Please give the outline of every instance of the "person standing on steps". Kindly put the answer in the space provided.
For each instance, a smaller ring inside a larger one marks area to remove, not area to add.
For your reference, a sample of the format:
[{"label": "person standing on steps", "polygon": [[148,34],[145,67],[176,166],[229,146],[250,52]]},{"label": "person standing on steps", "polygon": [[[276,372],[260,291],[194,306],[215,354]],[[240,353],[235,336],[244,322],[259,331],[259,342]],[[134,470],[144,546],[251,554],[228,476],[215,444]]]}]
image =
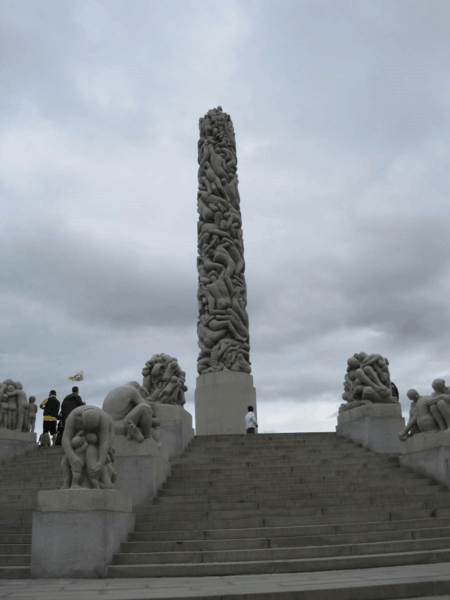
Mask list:
[{"label": "person standing on steps", "polygon": [[51,435],[53,440],[53,445],[55,445],[57,420],[60,407],[60,403],[56,396],[56,390],[51,390],[48,398],[43,401],[40,405],[40,408],[44,410],[43,423],[43,432]]},{"label": "person standing on steps", "polygon": [[72,386],[72,393],[66,396],[63,401],[61,407],[61,411],[58,417],[60,421],[58,427],[58,432],[55,445],[61,445],[62,441],[62,437],[64,432],[65,423],[70,413],[76,408],[85,405],[78,393],[80,389],[76,386]]},{"label": "person standing on steps", "polygon": [[249,434],[254,434],[256,433],[256,429],[258,426],[256,419],[256,417],[253,411],[254,410],[253,406],[248,406],[248,412],[246,416],[245,417],[246,429],[246,433]]}]

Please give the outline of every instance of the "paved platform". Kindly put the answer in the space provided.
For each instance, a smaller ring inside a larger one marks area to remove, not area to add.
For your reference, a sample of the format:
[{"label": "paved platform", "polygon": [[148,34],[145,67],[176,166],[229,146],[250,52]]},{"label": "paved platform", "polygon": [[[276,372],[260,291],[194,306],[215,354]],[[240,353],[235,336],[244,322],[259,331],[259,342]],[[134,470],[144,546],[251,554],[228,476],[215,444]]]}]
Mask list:
[{"label": "paved platform", "polygon": [[43,579],[27,580],[21,579],[1,580],[0,585],[0,598],[11,600],[107,600],[208,599],[218,600],[222,598],[235,600],[260,598],[266,600],[278,598],[285,600],[364,600],[429,597],[450,598],[450,563],[436,564],[308,573],[290,574],[179,578],[106,579],[100,580],[61,579],[53,580]]}]

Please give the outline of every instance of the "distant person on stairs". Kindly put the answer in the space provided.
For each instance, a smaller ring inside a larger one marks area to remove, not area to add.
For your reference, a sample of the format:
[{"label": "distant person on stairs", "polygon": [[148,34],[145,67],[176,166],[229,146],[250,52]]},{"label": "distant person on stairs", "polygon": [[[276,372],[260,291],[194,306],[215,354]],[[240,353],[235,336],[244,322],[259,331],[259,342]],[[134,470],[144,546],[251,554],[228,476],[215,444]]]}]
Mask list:
[{"label": "distant person on stairs", "polygon": [[56,391],[51,390],[48,398],[43,401],[40,405],[40,408],[44,410],[43,423],[43,432],[52,435],[53,445],[55,445],[56,434],[57,420],[60,407],[60,403],[56,396]]},{"label": "distant person on stairs", "polygon": [[72,389],[72,393],[65,397],[62,403],[61,407],[61,411],[58,417],[59,421],[58,428],[58,432],[55,445],[61,445],[66,421],[71,412],[76,408],[85,405],[78,393],[80,389],[75,385]]},{"label": "distant person on stairs", "polygon": [[254,434],[256,433],[256,429],[258,426],[256,419],[256,417],[253,411],[254,410],[253,406],[248,406],[248,412],[246,416],[245,417],[246,429],[246,433],[249,434]]}]

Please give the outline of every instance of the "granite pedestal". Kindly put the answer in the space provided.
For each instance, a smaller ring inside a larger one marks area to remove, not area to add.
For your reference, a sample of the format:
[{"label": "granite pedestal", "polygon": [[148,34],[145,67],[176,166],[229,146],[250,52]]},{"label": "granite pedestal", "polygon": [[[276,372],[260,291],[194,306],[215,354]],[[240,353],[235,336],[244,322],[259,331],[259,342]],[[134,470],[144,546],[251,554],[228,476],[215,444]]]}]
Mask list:
[{"label": "granite pedestal", "polygon": [[36,433],[28,433],[0,428],[0,462],[13,457],[25,454],[36,449],[37,448]]},{"label": "granite pedestal", "polygon": [[116,490],[127,492],[131,495],[133,504],[141,503],[149,500],[156,495],[158,490],[166,479],[170,472],[169,453],[168,448],[161,442],[157,442],[151,438],[140,442],[133,440],[127,440],[126,436],[116,435],[114,440],[115,458],[114,466],[117,472]]},{"label": "granite pedestal", "polygon": [[373,403],[354,408],[343,412],[338,417],[338,424],[336,428],[337,435],[344,437],[353,441],[372,451],[379,453],[400,453],[400,441],[398,437],[399,432],[405,427],[405,423],[402,413],[400,403],[390,404],[383,404]]},{"label": "granite pedestal", "polygon": [[194,437],[194,430],[192,426],[192,415],[181,406],[156,403],[154,406],[156,415],[162,422],[158,430],[160,440],[168,449],[170,459],[181,456]]},{"label": "granite pedestal", "polygon": [[450,430],[443,431],[430,431],[416,434],[401,442],[400,457],[400,463],[404,466],[409,467],[425,475],[431,476],[444,485],[450,488]]},{"label": "granite pedestal", "polygon": [[134,531],[135,516],[132,510],[132,500],[129,494],[114,490],[69,489],[42,491],[38,492],[38,511],[33,514],[33,522],[31,556],[31,578],[105,578],[107,566],[112,562],[113,554],[119,551],[121,543],[126,541],[129,532]]},{"label": "granite pedestal", "polygon": [[218,371],[198,376],[196,382],[195,401],[196,435],[246,434],[245,417],[248,411],[247,406],[253,406],[255,414],[257,414],[256,399],[256,391],[253,385],[253,377],[248,373],[229,371]]}]

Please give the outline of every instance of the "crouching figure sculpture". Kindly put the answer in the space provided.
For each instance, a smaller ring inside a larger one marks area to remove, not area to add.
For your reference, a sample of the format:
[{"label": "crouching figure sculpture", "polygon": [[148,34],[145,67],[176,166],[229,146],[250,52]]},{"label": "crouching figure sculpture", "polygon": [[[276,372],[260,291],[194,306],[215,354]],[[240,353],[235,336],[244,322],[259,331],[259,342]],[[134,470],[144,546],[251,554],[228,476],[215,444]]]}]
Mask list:
[{"label": "crouching figure sculpture", "polygon": [[97,406],[80,406],[71,412],[66,421],[64,432],[62,439],[62,444],[65,454],[61,462],[61,467],[64,479],[63,489],[73,488],[100,489],[113,489],[116,478],[116,473],[113,465],[114,459],[114,451],[113,446],[115,433],[113,418]]}]

